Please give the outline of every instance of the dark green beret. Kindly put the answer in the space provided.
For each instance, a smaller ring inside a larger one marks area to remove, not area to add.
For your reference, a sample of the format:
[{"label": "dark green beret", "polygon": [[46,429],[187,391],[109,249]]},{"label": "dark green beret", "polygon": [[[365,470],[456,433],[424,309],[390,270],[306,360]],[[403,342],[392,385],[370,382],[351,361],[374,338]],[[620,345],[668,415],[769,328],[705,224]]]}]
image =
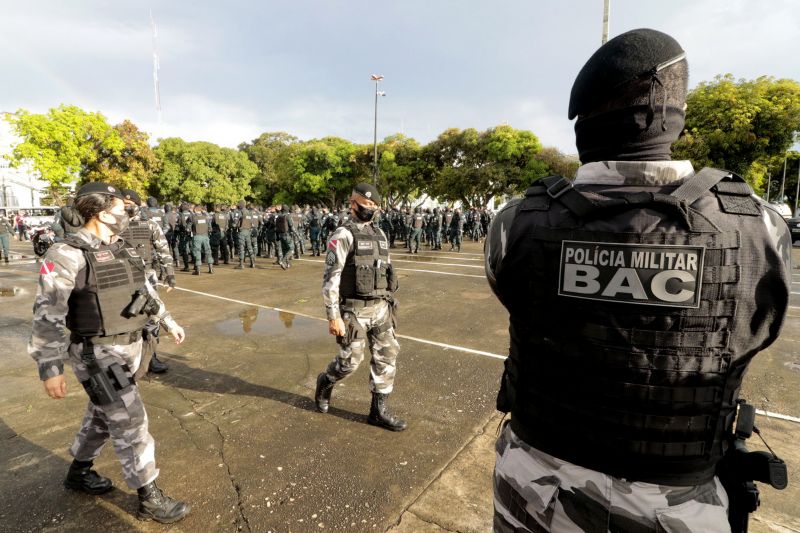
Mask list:
[{"label": "dark green beret", "polygon": [[115,197],[123,200],[125,199],[121,190],[114,186],[103,182],[91,182],[82,186],[77,192],[75,196],[76,198],[91,194],[103,194]]},{"label": "dark green beret", "polygon": [[124,199],[130,201],[134,203],[138,206],[140,206],[142,202],[140,197],[137,192],[131,189],[122,189],[121,191],[124,197]]},{"label": "dark green beret", "polygon": [[381,198],[377,188],[369,183],[362,182],[358,184],[354,187],[353,192],[358,194],[372,201],[376,204],[380,204]]},{"label": "dark green beret", "polygon": [[600,47],[589,59],[578,74],[572,88],[568,112],[569,119],[588,113],[600,104],[613,98],[620,88],[633,80],[651,77],[661,70],[685,58],[685,52],[674,38],[664,33],[651,29],[636,29],[615,37]]}]

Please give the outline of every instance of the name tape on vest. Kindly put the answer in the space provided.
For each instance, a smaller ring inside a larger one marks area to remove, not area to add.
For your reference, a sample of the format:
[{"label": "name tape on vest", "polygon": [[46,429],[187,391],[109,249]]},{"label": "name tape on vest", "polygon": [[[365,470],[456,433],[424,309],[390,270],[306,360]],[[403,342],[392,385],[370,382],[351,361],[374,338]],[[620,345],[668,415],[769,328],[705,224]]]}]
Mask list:
[{"label": "name tape on vest", "polygon": [[699,308],[705,247],[696,246],[604,243],[577,241],[562,241],[558,295],[563,296],[614,302],[661,306]]},{"label": "name tape on vest", "polygon": [[367,241],[359,240],[358,243],[358,250],[373,250],[373,242],[371,241]]},{"label": "name tape on vest", "polygon": [[101,262],[106,262],[114,260],[114,255],[111,251],[105,250],[106,251],[93,252],[96,261]]}]

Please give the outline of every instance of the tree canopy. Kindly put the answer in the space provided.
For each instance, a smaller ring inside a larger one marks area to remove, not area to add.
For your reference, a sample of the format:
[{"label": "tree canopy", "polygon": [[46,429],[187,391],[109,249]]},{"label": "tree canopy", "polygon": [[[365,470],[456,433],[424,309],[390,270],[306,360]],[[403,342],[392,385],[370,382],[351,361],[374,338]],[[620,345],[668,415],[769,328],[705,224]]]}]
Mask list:
[{"label": "tree canopy", "polygon": [[713,166],[727,169],[743,176],[760,195],[764,192],[768,173],[782,167],[785,154],[795,141],[800,130],[800,83],[793,80],[762,77],[752,80],[734,80],[733,75],[717,76],[714,81],[701,83],[688,94],[685,131],[681,137],[672,147],[675,158],[691,159],[696,167]]},{"label": "tree canopy", "polygon": [[184,200],[194,203],[215,204],[234,204],[240,200],[251,195],[250,183],[259,171],[257,165],[249,160],[245,153],[229,148],[223,148],[209,142],[187,142],[179,138],[160,139],[155,152],[161,163],[161,167],[152,180],[150,190],[153,195],[163,200],[176,202]]},{"label": "tree canopy", "polygon": [[95,172],[102,164],[97,161],[103,157],[107,159],[121,157],[126,144],[118,130],[109,125],[105,117],[100,112],[87,112],[76,106],[62,105],[49,110],[47,114],[33,114],[23,109],[5,116],[14,132],[21,140],[8,156],[12,165],[17,166],[26,162],[32,166],[50,186],[51,190],[62,190],[76,183],[88,180],[91,172]]}]

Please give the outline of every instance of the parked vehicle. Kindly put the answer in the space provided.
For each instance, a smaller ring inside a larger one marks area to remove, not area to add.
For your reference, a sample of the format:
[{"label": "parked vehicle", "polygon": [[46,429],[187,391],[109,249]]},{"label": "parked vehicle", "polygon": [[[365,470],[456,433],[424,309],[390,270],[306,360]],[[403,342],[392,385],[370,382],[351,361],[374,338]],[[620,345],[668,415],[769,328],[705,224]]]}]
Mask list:
[{"label": "parked vehicle", "polygon": [[31,240],[34,252],[37,257],[43,257],[49,248],[55,241],[55,235],[49,224],[45,224],[32,229],[31,236]]}]

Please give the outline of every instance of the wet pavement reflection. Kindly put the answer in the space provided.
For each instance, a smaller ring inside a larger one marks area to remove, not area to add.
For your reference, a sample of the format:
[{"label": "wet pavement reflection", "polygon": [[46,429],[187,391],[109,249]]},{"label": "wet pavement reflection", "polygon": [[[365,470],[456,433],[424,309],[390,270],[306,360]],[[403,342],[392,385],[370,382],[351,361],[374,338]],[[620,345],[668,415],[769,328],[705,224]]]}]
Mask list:
[{"label": "wet pavement reflection", "polygon": [[238,317],[222,321],[216,324],[217,331],[226,335],[236,336],[251,335],[264,336],[287,335],[293,338],[312,339],[326,338],[328,334],[325,324],[319,321],[298,316],[291,312],[267,310],[253,306],[244,308],[238,315]]}]

